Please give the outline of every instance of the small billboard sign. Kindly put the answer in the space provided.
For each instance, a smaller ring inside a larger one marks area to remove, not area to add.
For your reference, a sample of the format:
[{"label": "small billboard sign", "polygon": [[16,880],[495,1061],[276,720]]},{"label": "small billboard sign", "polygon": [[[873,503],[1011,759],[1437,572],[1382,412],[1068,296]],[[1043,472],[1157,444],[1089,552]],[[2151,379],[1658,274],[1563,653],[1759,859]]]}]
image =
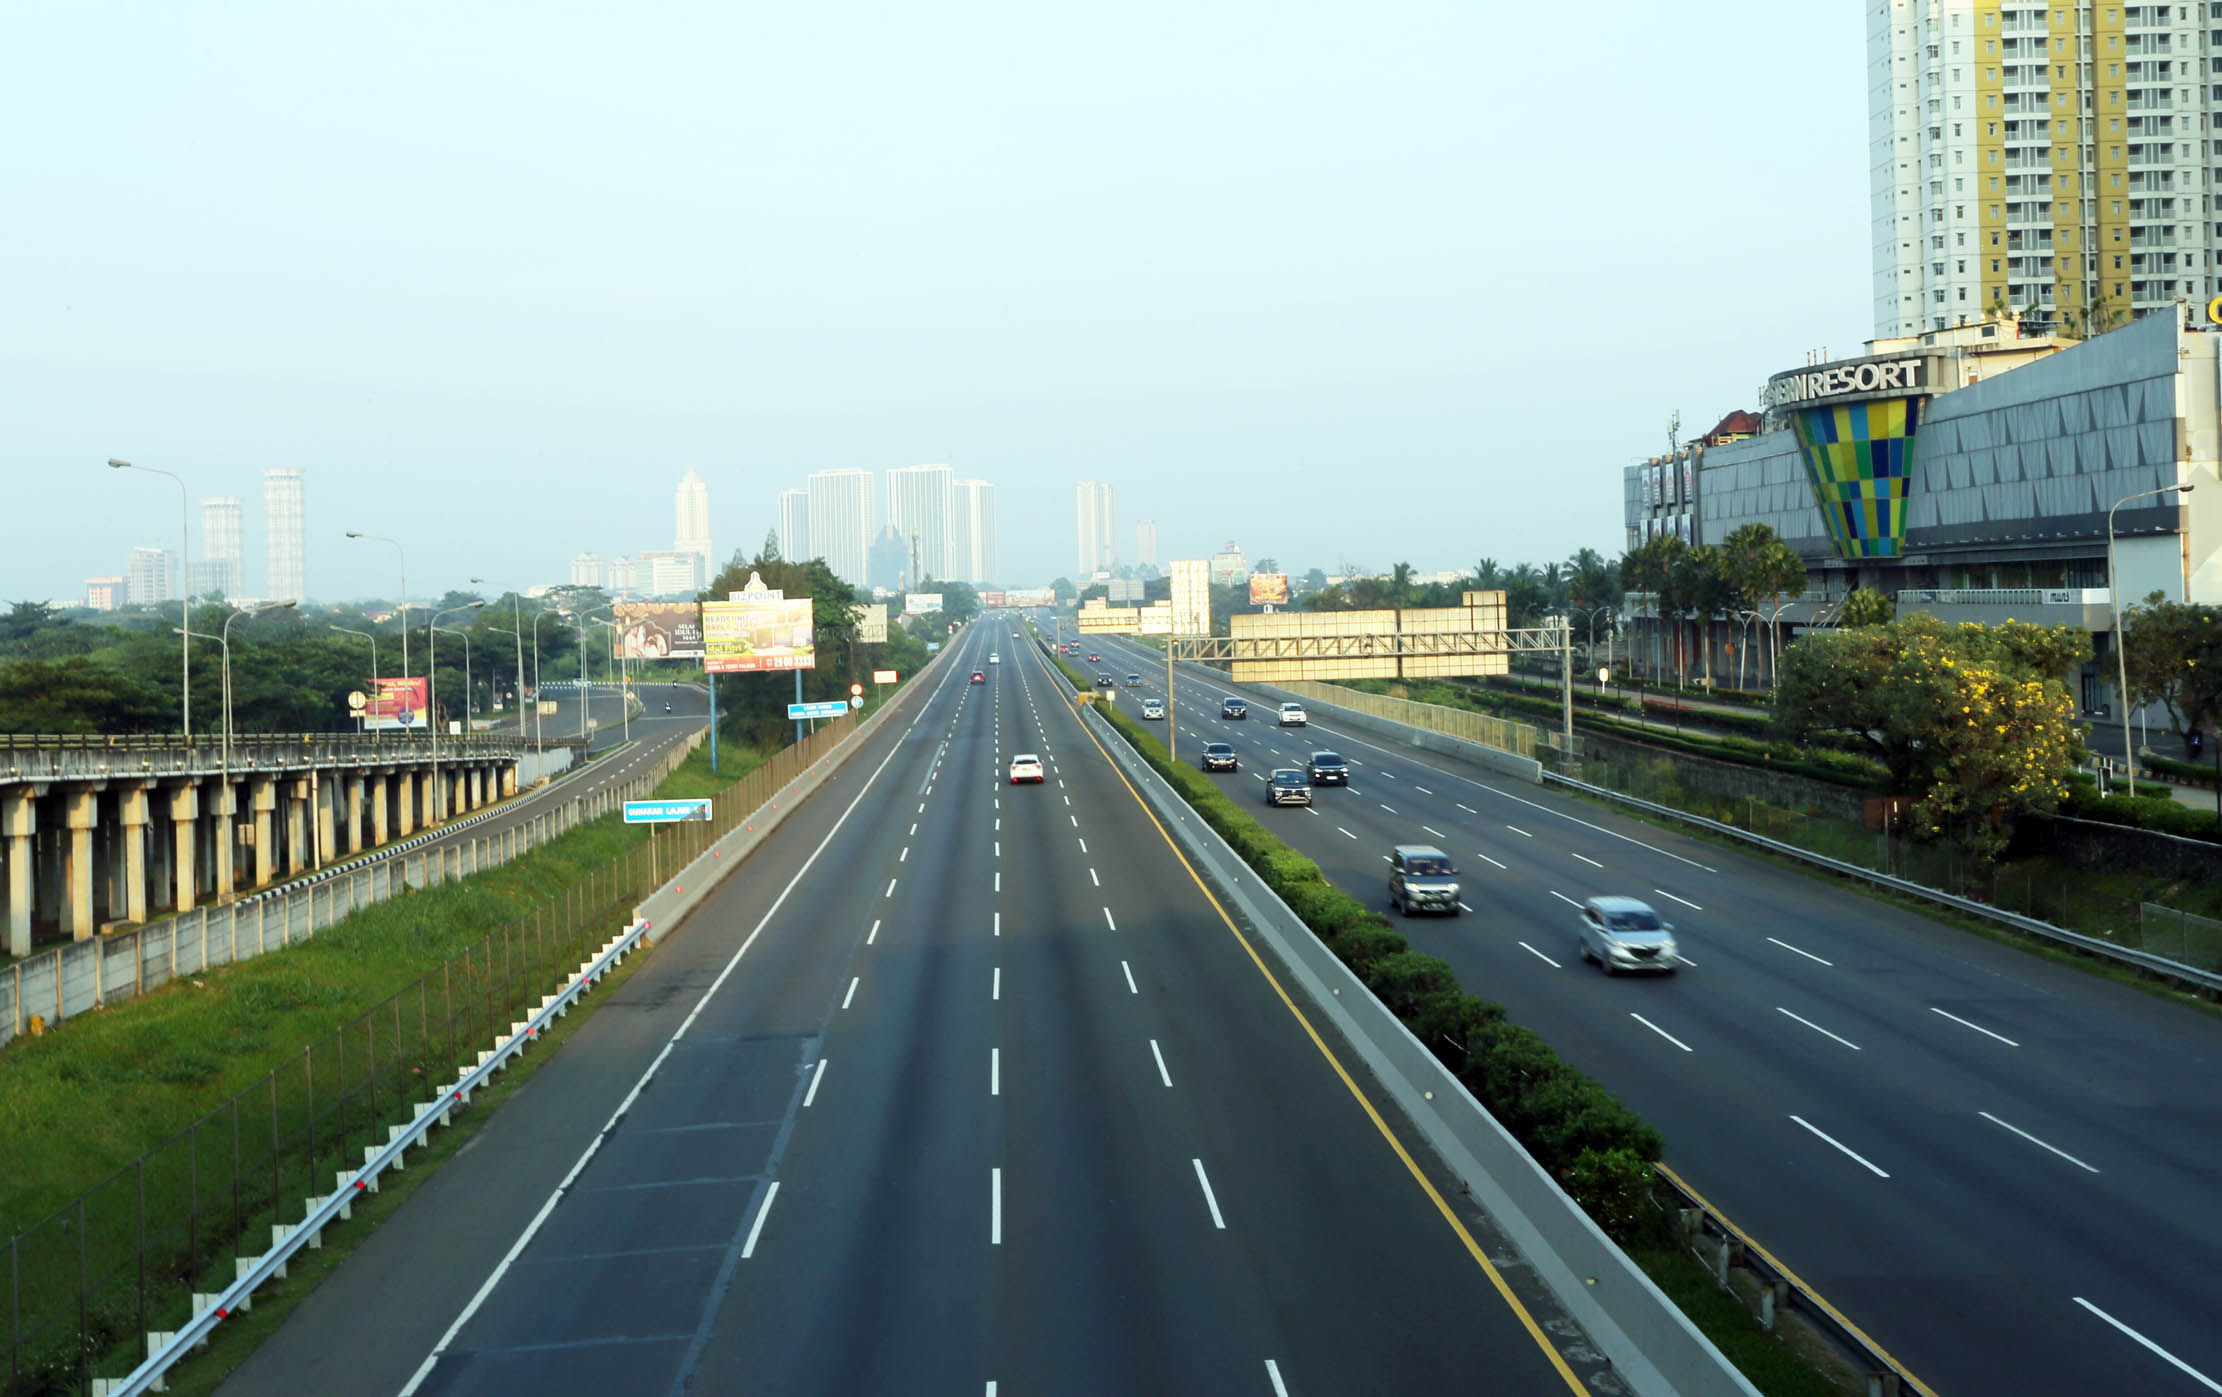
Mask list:
[{"label": "small billboard sign", "polygon": [[709,821],[712,817],[712,801],[705,799],[688,799],[625,801],[624,806],[624,820],[628,823],[653,823],[695,821]]},{"label": "small billboard sign", "polygon": [[792,720],[837,718],[848,712],[849,706],[846,700],[831,700],[822,702],[792,703],[787,706],[787,717]]}]

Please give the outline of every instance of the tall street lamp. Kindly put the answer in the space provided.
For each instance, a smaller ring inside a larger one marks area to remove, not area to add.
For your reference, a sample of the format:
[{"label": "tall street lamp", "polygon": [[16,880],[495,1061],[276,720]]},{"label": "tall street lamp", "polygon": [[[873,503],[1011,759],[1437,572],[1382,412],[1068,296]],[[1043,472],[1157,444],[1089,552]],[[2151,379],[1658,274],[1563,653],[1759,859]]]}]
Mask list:
[{"label": "tall street lamp", "polygon": [[189,630],[191,599],[189,513],[189,493],[183,479],[175,473],[158,468],[138,466],[128,461],[111,458],[106,462],[111,469],[130,469],[169,477],[179,485],[181,499],[181,690],[182,734],[189,743],[192,733],[190,718],[190,640],[183,632]]},{"label": "tall street lamp", "polygon": [[[231,770],[233,731],[228,635],[231,624],[241,616],[295,607],[296,601],[287,600],[250,607],[233,607],[218,635],[195,633],[192,638],[218,641],[221,655],[221,786],[224,796],[218,818],[224,822],[224,839],[229,842],[234,836],[229,822],[233,809]],[[223,850],[225,881],[220,897],[231,895],[234,891],[229,873],[230,844],[226,842],[218,847]]]},{"label": "tall street lamp", "polygon": [[350,539],[362,539],[387,543],[396,548],[400,561],[400,585],[401,589],[400,608],[402,651],[402,678],[409,678],[408,620],[409,604],[406,577],[406,562],[405,549],[397,539],[348,529],[345,536]]},{"label": "tall street lamp", "polygon": [[371,654],[371,686],[374,690],[377,686],[377,650],[375,633],[362,631],[327,623],[328,629],[364,638],[369,642]]},{"label": "tall street lamp", "polygon": [[2194,487],[2189,483],[2177,483],[2124,496],[2109,509],[2107,518],[2109,590],[2118,667],[2118,697],[2122,708],[2121,721],[2129,795],[2135,796],[2135,753],[2130,740],[2130,699],[2126,677],[2126,645],[2116,561],[2114,514],[2123,505],[2139,499],[2174,493],[2189,494]]},{"label": "tall street lamp", "polygon": [[451,627],[433,626],[440,632],[461,637],[465,645],[465,670],[466,686],[463,704],[464,714],[464,730],[467,735],[470,731],[470,716],[469,708],[473,693],[470,636],[468,630]]},{"label": "tall street lamp", "polygon": [[[521,595],[513,590],[510,594],[512,598],[514,628],[509,630],[516,644],[516,693],[519,739],[523,739],[524,731],[522,704],[523,700],[524,680]],[[474,584],[484,583],[485,579],[474,577],[469,580]]]},{"label": "tall street lamp", "polygon": [[[437,687],[436,634],[440,628],[438,623],[444,616],[478,609],[484,606],[483,601],[473,601],[460,606],[435,612],[428,626],[428,708],[432,716],[430,762],[433,781],[433,819],[443,818],[448,804],[444,787],[440,782],[438,770],[438,743],[440,723],[438,718]],[[468,694],[466,693],[466,718]]]}]

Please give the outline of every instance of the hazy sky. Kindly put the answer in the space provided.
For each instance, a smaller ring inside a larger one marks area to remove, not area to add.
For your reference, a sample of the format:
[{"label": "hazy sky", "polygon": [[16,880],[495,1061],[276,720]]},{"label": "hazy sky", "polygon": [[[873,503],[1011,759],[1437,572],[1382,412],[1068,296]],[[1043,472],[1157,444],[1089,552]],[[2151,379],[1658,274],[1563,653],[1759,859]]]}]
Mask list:
[{"label": "hazy sky", "polygon": [[200,495],[247,497],[249,590],[262,588],[261,470],[306,469],[312,594],[328,599],[392,590],[392,550],[342,539],[348,527],[401,537],[419,596],[482,574],[505,586],[564,580],[570,554],[670,547],[673,483],[691,465],[708,480],[718,552],[762,540],[779,491],[816,469],[944,462],[997,483],[1006,580],[1039,583],[1074,567],[1074,481],[1114,483],[1124,557],[1138,519],[1157,518],[1165,557],[1201,556],[1229,538],[1294,568],[1410,561],[1423,570],[1620,549],[1620,467],[1663,448],[1669,412],[1698,432],[1813,347],[1851,353],[1870,332],[1865,63],[1860,7],[1849,3],[1336,4],[930,5],[143,3],[11,6],[0,26],[0,597],[72,598],[142,541],[175,541],[176,488],[102,467],[111,455],[177,470]]}]

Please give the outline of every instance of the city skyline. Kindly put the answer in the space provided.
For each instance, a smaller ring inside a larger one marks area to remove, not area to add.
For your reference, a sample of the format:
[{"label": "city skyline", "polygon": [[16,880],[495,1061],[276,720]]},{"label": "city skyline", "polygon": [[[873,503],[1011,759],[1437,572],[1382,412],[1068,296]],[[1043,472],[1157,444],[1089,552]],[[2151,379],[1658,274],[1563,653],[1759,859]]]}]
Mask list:
[{"label": "city skyline", "polygon": [[1076,532],[1076,582],[1099,572],[1117,568],[1115,492],[1110,484],[1092,481],[1080,481],[1075,490]]}]

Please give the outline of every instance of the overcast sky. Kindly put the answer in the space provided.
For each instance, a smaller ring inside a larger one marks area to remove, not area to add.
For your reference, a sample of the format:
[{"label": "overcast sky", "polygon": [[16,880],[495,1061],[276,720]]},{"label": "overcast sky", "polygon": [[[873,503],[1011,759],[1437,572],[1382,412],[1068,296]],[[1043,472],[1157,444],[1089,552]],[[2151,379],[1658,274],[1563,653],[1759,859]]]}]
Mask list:
[{"label": "overcast sky", "polygon": [[176,540],[177,496],[169,481],[103,469],[111,455],[178,471],[199,496],[247,498],[249,590],[262,588],[261,471],[278,464],[306,469],[310,592],[327,600],[393,590],[392,550],[342,539],[348,527],[402,538],[418,596],[482,575],[505,587],[564,580],[569,556],[670,547],[673,484],[691,466],[708,480],[717,551],[757,546],[780,490],[814,470],[944,462],[997,483],[1005,580],[1040,583],[1074,568],[1074,482],[1112,482],[1125,558],[1138,520],[1156,518],[1164,557],[1202,556],[1230,538],[1287,566],[1459,567],[1621,548],[1620,467],[1664,448],[1668,414],[1696,433],[1822,344],[1843,356],[1871,333],[1863,22],[1852,3],[1330,4],[932,5],[139,3],[12,6],[0,26],[0,598],[78,598],[85,576],[119,572],[134,543]]}]

